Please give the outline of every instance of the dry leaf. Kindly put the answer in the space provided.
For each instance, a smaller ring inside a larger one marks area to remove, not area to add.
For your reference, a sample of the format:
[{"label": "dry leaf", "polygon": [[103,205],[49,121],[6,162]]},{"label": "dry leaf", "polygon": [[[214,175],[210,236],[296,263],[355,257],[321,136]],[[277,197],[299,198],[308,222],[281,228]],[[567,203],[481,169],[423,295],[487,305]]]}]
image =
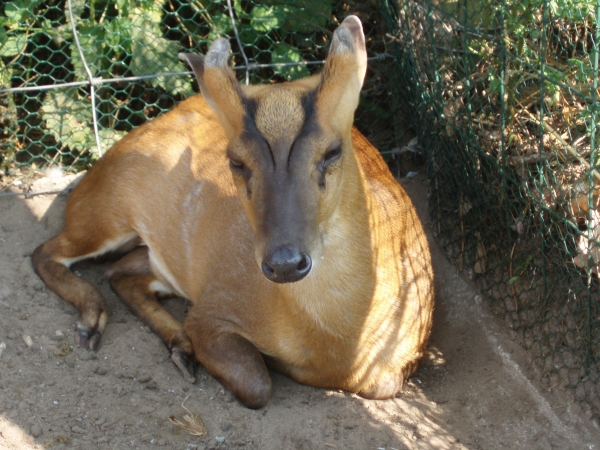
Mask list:
[{"label": "dry leaf", "polygon": [[474,271],[479,274],[485,273],[487,264],[487,256],[485,248],[479,232],[474,233],[477,238],[477,258],[474,267]]},{"label": "dry leaf", "polygon": [[595,242],[600,240],[600,213],[595,210],[591,212],[591,219],[587,221],[588,233],[581,234],[578,238],[577,247],[578,253],[573,259],[574,264],[578,267],[584,269],[590,268],[593,274],[598,275],[599,271],[598,264],[600,260],[600,247]]}]

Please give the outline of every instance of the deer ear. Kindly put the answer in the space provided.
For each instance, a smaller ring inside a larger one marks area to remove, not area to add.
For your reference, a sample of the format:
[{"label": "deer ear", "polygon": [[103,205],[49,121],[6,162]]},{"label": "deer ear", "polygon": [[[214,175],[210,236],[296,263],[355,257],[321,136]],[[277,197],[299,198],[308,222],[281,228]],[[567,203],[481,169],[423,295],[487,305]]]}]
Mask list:
[{"label": "deer ear", "polygon": [[348,16],[337,29],[334,33],[317,94],[317,110],[319,115],[333,122],[335,126],[344,128],[352,125],[354,113],[358,105],[360,92],[365,76],[367,64],[367,58],[365,40],[360,20],[355,16]]},{"label": "deer ear", "polygon": [[230,137],[241,130],[245,113],[240,87],[231,69],[228,65],[230,46],[227,40],[221,38],[214,41],[205,57],[199,55],[187,53],[180,53],[179,58],[186,61],[192,68],[199,84],[201,92],[207,102]]}]

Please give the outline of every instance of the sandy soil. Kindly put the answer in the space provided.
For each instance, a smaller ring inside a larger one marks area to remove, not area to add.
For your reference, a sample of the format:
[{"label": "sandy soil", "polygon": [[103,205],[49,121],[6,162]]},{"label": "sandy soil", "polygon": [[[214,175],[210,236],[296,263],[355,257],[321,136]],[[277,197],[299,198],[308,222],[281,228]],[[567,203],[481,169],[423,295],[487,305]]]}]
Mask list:
[{"label": "sandy soil", "polygon": [[[118,301],[101,277],[105,266],[82,264],[74,268],[83,276],[99,285],[109,301],[110,315],[102,346],[96,354],[72,347],[76,315],[74,309],[49,292],[32,270],[30,256],[36,246],[60,230],[66,195],[42,195],[30,198],[0,197],[0,349],[0,449],[74,448],[79,449],[150,449],[156,447],[179,449],[495,449],[600,449],[600,429],[564,392],[543,386],[542,376],[508,330],[498,323],[470,283],[459,276],[431,239],[439,292],[429,356],[398,398],[386,401],[366,401],[348,393],[304,387],[274,373],[273,397],[265,408],[255,412],[242,407],[202,368],[198,368],[196,385],[190,385],[178,374],[161,342]],[[186,411],[181,406],[186,397],[185,407],[205,421],[207,437],[192,436],[174,427],[169,420],[170,415],[181,420]],[[420,176],[403,182],[422,214],[427,232],[432,235],[426,213],[426,181]],[[66,186],[70,178],[42,178],[29,187],[36,191]],[[185,313],[185,302],[171,299],[166,304],[182,318]]]}]

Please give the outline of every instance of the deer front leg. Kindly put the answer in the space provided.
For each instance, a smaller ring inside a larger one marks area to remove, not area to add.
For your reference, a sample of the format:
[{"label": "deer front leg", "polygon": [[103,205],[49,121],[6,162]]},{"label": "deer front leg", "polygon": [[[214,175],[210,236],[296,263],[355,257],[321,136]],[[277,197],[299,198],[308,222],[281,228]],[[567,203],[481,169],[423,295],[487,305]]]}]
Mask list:
[{"label": "deer front leg", "polygon": [[186,334],[182,323],[169,313],[157,299],[176,296],[150,272],[148,257],[148,250],[146,246],[133,251],[109,268],[105,276],[109,279],[113,290],[135,315],[146,324],[161,338],[171,354],[171,359],[187,381],[194,383],[195,379],[193,372],[193,354],[192,343]]},{"label": "deer front leg", "polygon": [[245,406],[252,409],[259,409],[266,404],[271,394],[271,379],[262,355],[254,344],[238,334],[220,331],[217,322],[210,323],[210,319],[205,316],[202,311],[196,311],[192,310],[185,322],[185,328],[192,341],[197,360],[202,363],[208,372],[219,380]]}]

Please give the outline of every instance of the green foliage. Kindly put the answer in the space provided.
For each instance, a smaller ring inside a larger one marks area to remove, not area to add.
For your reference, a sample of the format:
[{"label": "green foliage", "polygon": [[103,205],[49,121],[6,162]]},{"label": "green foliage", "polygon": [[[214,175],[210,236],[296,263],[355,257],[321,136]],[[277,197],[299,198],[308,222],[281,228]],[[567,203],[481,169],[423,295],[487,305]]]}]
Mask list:
[{"label": "green foliage", "polygon": [[[67,91],[55,90],[46,93],[42,109],[42,117],[45,121],[46,127],[63,146],[83,152],[89,151],[93,160],[97,159],[98,153],[95,136],[91,127],[92,119],[92,111],[89,104],[81,100],[76,90],[71,89]],[[109,146],[113,144],[125,134],[109,128],[99,130],[101,141]]]},{"label": "green foliage", "polygon": [[[300,51],[291,47],[284,43],[277,45],[271,56],[271,62],[275,64],[280,63],[294,63],[302,61],[302,55]],[[304,66],[275,66],[273,69],[276,74],[290,80],[301,78],[309,75],[308,69]]]},{"label": "green foliage", "polygon": [[1,35],[0,38],[0,42],[2,42],[2,46],[0,49],[0,57],[13,57],[23,52],[28,42],[27,37],[23,35],[19,34],[19,35],[9,37],[5,35],[3,40]]},{"label": "green foliage", "polygon": [[[177,56],[182,49],[178,43],[162,37],[161,23],[164,10],[151,1],[120,0],[117,4],[119,11],[128,13],[125,15],[119,15],[109,19],[96,19],[92,16],[79,27],[79,39],[86,62],[94,71],[92,72],[108,78],[116,73],[130,71],[129,75],[140,76],[187,70]],[[150,83],[163,89],[173,95],[179,94],[190,95],[192,91],[189,82],[184,82],[180,79],[163,77],[151,79]],[[87,74],[75,43],[69,45],[77,78],[88,79]],[[85,1],[73,9],[82,14],[85,7]],[[128,59],[129,65],[125,64]]]},{"label": "green foliage", "polygon": [[[161,12],[152,2],[149,8],[131,8],[129,18],[122,21],[131,21],[131,24],[127,23],[119,24],[113,35],[113,46],[120,46],[117,36],[122,36],[120,30],[128,26],[131,31],[129,41],[128,51],[131,55],[130,69],[135,75],[139,76],[187,70],[177,55],[182,50],[179,44],[175,42],[162,37],[160,25]],[[150,79],[153,86],[157,86],[174,95],[179,94],[189,95],[193,93],[189,80],[184,81],[177,77],[162,77]]]},{"label": "green foliage", "polygon": [[[471,56],[465,60],[473,66],[480,65],[484,67],[487,78],[487,91],[497,100],[504,89],[506,104],[509,112],[520,108],[523,94],[528,93],[527,98],[539,100],[540,108],[559,108],[569,89],[579,92],[592,93],[594,80],[598,75],[593,63],[597,3],[584,0],[487,0],[480,1],[462,0],[456,2],[443,2],[442,8],[460,21],[465,21],[474,31],[461,42],[456,43],[459,48],[465,46]],[[586,131],[589,137],[593,131],[591,126],[587,126]],[[510,126],[513,115],[508,115]],[[456,61],[462,65],[466,61]]]},{"label": "green foliage", "polygon": [[285,6],[281,5],[272,6],[258,5],[252,8],[250,25],[252,29],[260,33],[267,33],[272,31],[275,29],[282,27],[286,16]]},{"label": "green foliage", "polygon": [[[312,37],[316,33],[324,30],[330,19],[332,4],[332,0],[297,0],[291,3],[280,0],[265,2],[256,2],[252,8],[246,11],[240,0],[235,0],[235,12],[240,20],[240,36],[243,42],[252,44],[257,48],[267,47],[271,48],[269,60],[264,62],[275,64],[303,62],[304,57],[302,51],[298,50],[299,43],[304,41],[298,39],[299,35],[305,34]],[[305,66],[299,65],[290,66],[276,65],[273,69],[274,74],[286,80],[291,80],[303,77],[310,73]],[[288,42],[278,37],[290,34],[296,35],[296,39],[292,39]],[[273,48],[272,41],[280,41]]]},{"label": "green foliage", "polygon": [[35,10],[44,0],[14,0],[6,4],[5,9],[5,15],[9,23],[17,24],[18,23],[26,23],[35,19]]},{"label": "green foliage", "polygon": [[[189,71],[188,67],[177,58],[180,51],[205,53],[209,43],[218,37],[233,38],[234,32],[226,2],[218,0],[167,0],[71,0],[72,10],[82,55],[75,41],[67,0],[14,0],[0,5],[0,88],[89,81],[88,68],[94,78],[147,77],[144,81],[126,88],[117,83],[105,84],[95,90],[100,132],[105,149],[127,131],[193,93],[193,77],[157,76],[157,74]],[[322,59],[325,55],[335,0],[277,0],[273,1],[233,0],[236,26],[245,52],[251,64],[275,64],[271,67],[252,71],[254,79],[292,80],[309,75],[309,69],[302,63],[307,59]],[[39,157],[38,166],[52,160],[65,164],[87,158],[88,164],[97,152],[93,130],[89,88],[0,96],[0,122],[9,103],[18,109],[15,133],[0,133],[0,159],[8,154],[3,140],[19,138],[28,145],[15,153],[23,144],[13,140],[11,154],[21,155],[23,162]],[[239,54],[237,42],[232,39],[233,52]],[[234,63],[240,65],[241,59],[236,55]]]},{"label": "green foliage", "polygon": [[[183,49],[178,42],[164,38],[161,26],[164,10],[153,1],[120,0],[118,2],[73,0],[72,5],[83,55],[93,75],[106,78],[119,75],[134,76],[187,70],[176,56]],[[4,5],[4,15],[0,9],[0,87],[18,86],[30,79],[42,79],[47,72],[72,74],[61,79],[65,82],[85,80],[89,78],[74,40],[66,0],[55,0],[44,3],[40,0],[18,0]],[[42,97],[41,118],[48,133],[55,139],[57,152],[75,155],[89,151],[91,155],[98,153],[92,126],[92,113],[88,94],[84,91],[71,90],[62,92],[50,91]],[[192,94],[191,79],[178,77],[151,78],[148,83],[174,96]],[[108,147],[124,133],[113,130],[107,122],[100,132],[103,143]],[[24,115],[32,118],[31,103],[27,103]],[[113,117],[116,111],[104,111],[104,117]],[[104,90],[102,95],[110,95],[110,90]],[[43,85],[54,82],[46,79]],[[9,95],[9,103],[13,103],[13,97]]]},{"label": "green foliage", "polygon": [[516,333],[555,385],[565,379],[579,400],[587,400],[590,411],[600,418],[600,293],[599,208],[600,114],[598,0],[447,0],[403,1],[393,24],[399,71],[398,87],[408,123],[414,127],[419,145],[427,151],[431,217],[438,240],[459,269],[472,273],[496,311]]},{"label": "green foliage", "polygon": [[596,2],[588,0],[549,0],[548,4],[551,14],[555,17],[566,19],[572,19],[576,21],[581,21],[587,19],[591,19],[595,22],[595,10],[597,6]]}]

